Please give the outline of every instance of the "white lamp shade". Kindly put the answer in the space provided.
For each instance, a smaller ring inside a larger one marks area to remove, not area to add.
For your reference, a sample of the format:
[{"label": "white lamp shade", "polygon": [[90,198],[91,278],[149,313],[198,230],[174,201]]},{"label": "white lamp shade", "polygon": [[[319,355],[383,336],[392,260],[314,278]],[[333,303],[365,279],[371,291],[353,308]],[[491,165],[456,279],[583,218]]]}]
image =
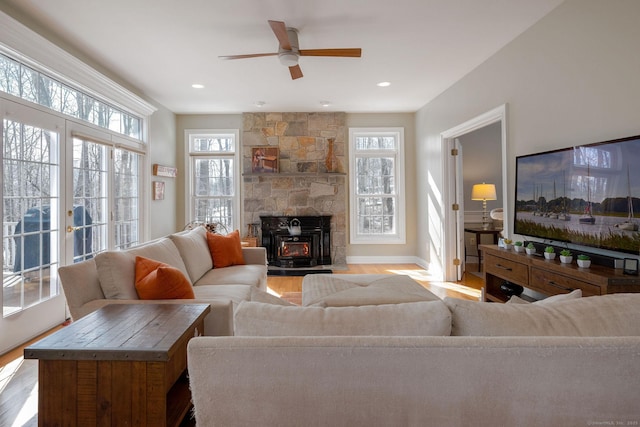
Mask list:
[{"label": "white lamp shade", "polygon": [[479,201],[488,200],[497,200],[496,189],[494,184],[487,184],[483,183],[481,184],[477,184],[473,185],[471,197],[472,200],[481,200]]}]

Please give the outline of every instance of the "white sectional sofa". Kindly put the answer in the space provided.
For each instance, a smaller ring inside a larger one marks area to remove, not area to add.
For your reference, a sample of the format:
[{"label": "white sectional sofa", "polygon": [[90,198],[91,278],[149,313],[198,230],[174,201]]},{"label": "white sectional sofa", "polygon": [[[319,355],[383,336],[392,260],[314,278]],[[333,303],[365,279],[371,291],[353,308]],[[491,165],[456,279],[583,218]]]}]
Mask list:
[{"label": "white sectional sofa", "polygon": [[[205,335],[233,335],[233,307],[243,301],[250,301],[253,296],[267,289],[267,269],[266,250],[261,247],[242,248],[245,265],[236,265],[214,269],[206,237],[205,227],[198,227],[194,230],[177,233],[124,251],[109,251],[98,254],[94,259],[59,268],[59,274],[69,310],[73,319],[77,319],[107,304],[184,303],[210,303],[212,310],[205,320]],[[135,275],[135,256],[141,256],[165,263],[182,271],[186,278],[192,283],[195,299],[191,300],[140,300],[134,287]]]},{"label": "white sectional sofa", "polygon": [[586,298],[554,299],[542,304],[498,304],[451,299],[380,306],[341,307],[288,307],[243,301],[236,311],[236,337],[199,337],[189,341],[188,364],[197,425],[206,426],[448,426],[551,426],[638,425],[640,413],[640,294],[616,294]]}]

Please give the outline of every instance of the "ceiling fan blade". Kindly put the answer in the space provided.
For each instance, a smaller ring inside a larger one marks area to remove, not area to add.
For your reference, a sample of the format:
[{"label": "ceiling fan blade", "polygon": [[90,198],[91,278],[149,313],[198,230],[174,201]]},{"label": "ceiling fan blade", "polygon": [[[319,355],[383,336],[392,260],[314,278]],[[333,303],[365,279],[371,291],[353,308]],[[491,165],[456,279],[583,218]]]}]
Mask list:
[{"label": "ceiling fan blade", "polygon": [[279,42],[280,47],[285,50],[291,50],[291,46],[287,32],[287,30],[284,22],[280,21],[275,21],[269,20],[268,22],[277,38]]},{"label": "ceiling fan blade", "polygon": [[235,55],[219,56],[219,58],[224,60],[241,59],[259,57],[271,56],[275,56],[279,54],[277,53],[261,53],[257,54],[253,54]]},{"label": "ceiling fan blade", "polygon": [[299,65],[297,65],[289,67],[290,73],[293,80],[304,77],[303,76],[303,74]]},{"label": "ceiling fan blade", "polygon": [[361,48],[343,48],[341,49],[311,49],[299,50],[300,56],[318,56],[341,57],[361,57]]}]

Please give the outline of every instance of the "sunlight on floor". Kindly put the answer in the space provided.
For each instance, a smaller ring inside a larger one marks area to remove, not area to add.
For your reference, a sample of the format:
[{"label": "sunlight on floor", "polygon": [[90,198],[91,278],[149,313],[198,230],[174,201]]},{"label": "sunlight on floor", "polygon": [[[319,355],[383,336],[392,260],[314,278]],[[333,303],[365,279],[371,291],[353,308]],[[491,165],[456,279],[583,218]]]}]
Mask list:
[{"label": "sunlight on floor", "polygon": [[15,375],[22,364],[24,359],[21,357],[1,367],[0,368],[0,394],[4,390],[11,380]]},{"label": "sunlight on floor", "polygon": [[20,427],[24,426],[31,420],[33,420],[37,413],[38,409],[38,384],[35,384],[29,395],[13,423],[11,427]]},{"label": "sunlight on floor", "polygon": [[476,289],[471,288],[454,282],[430,282],[429,284],[432,291],[437,294],[432,287],[438,287],[448,291],[451,291],[471,297],[475,300],[479,300],[481,295],[481,291]]},{"label": "sunlight on floor", "polygon": [[424,270],[395,270],[389,269],[388,272],[393,274],[404,275],[409,275],[412,279],[420,281],[431,281],[436,280],[428,271]]},{"label": "sunlight on floor", "polygon": [[[38,408],[38,383],[36,381],[14,419],[4,419],[4,422],[11,421],[10,427],[22,427],[28,425],[33,425],[36,419]],[[4,392],[15,393],[15,390],[9,390],[12,388],[20,387],[25,378],[18,376],[19,371],[25,368],[23,357],[19,357],[4,366],[0,367],[0,395]],[[17,381],[17,384],[12,384],[12,381]],[[2,423],[8,427],[10,425]]]}]

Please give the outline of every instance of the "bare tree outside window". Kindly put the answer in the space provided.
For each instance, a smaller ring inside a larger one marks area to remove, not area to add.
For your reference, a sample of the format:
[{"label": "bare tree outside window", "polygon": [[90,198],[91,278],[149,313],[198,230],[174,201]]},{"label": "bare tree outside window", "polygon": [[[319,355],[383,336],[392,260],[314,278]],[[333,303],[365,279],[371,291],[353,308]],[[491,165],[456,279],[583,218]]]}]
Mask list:
[{"label": "bare tree outside window", "polygon": [[14,60],[0,53],[0,91],[46,107],[50,109],[133,138],[142,141],[141,126],[142,119],[119,109],[78,90],[65,85],[55,79]]},{"label": "bare tree outside window", "polygon": [[234,134],[215,134],[194,134],[189,137],[191,163],[191,175],[193,192],[192,203],[192,216],[191,221],[222,224],[222,229],[230,231],[237,227],[234,219],[237,204],[236,195],[237,189],[235,160],[236,138]]},{"label": "bare tree outside window", "polygon": [[403,149],[402,132],[394,129],[351,129],[350,133],[351,143],[353,148],[350,152],[351,169],[353,173],[352,177],[351,196],[352,213],[351,240],[355,243],[396,243],[404,240],[404,224],[401,217],[404,203],[402,185],[398,185],[403,179],[401,165],[403,161],[402,155]]}]

